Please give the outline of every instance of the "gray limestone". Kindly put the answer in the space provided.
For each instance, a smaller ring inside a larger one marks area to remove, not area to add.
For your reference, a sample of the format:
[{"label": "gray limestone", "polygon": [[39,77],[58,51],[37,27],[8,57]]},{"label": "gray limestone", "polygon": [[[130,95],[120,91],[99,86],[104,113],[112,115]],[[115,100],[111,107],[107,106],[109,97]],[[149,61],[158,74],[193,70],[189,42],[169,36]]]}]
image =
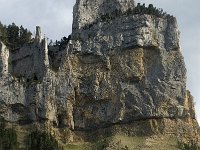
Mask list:
[{"label": "gray limestone", "polygon": [[134,0],[92,0],[94,1],[88,0],[77,0],[75,5],[74,8],[74,13],[73,26],[73,30],[79,29],[85,25],[85,24],[89,24],[93,22],[100,17],[100,15],[114,12],[116,10],[120,10],[123,12],[124,12],[129,8],[133,9],[135,7],[135,3]]},{"label": "gray limestone", "polygon": [[[134,9],[134,1],[128,0],[101,1],[97,0],[77,0],[74,10],[74,16],[72,37],[67,46],[55,59],[50,61],[47,44],[46,40],[41,37],[41,30],[38,26],[34,43],[27,45],[14,52],[9,52],[7,48],[0,42],[0,65],[1,69],[0,94],[0,115],[8,121],[27,124],[28,123],[44,120],[50,124],[51,128],[65,128],[73,130],[81,130],[92,129],[98,127],[103,127],[114,124],[126,123],[138,120],[142,120],[154,118],[184,118],[189,116],[195,119],[192,103],[186,90],[186,70],[179,43],[180,41],[178,26],[175,18],[159,18],[155,16],[146,14],[142,14],[115,16],[107,21],[98,21],[102,14],[110,14],[117,10],[124,12],[129,9]],[[57,70],[52,70],[50,62],[55,65]],[[83,28],[86,24],[96,22],[87,28]]]}]

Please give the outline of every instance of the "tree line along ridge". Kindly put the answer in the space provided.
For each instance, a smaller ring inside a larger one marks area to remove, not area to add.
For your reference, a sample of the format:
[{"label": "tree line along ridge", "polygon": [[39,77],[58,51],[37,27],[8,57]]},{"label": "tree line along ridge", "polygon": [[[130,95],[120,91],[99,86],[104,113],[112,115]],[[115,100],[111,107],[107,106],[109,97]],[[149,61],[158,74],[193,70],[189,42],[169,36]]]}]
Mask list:
[{"label": "tree line along ridge", "polygon": [[145,4],[137,3],[137,5],[136,7],[127,9],[125,12],[121,12],[123,11],[117,9],[114,11],[110,13],[100,14],[99,16],[95,21],[91,23],[86,24],[81,28],[84,30],[91,28],[93,25],[98,23],[99,22],[108,22],[121,16],[138,15],[136,14],[145,15],[143,14],[152,15],[161,18],[171,19],[174,18],[172,15],[170,15],[163,11],[163,9],[157,8],[152,5],[154,4],[149,4],[148,8],[147,6],[146,8]]},{"label": "tree line along ridge", "polygon": [[[9,26],[2,24],[0,21],[0,41],[2,41],[10,50],[15,51],[13,50],[19,49],[26,44],[33,43],[34,41],[33,35],[31,31],[26,28],[25,28],[21,25],[22,26],[18,26],[14,23],[7,25]],[[60,50],[61,49],[65,48],[71,37],[71,35],[67,36],[69,37],[63,37],[59,40],[56,40],[54,43],[51,39],[48,45],[51,46],[58,46]]]}]

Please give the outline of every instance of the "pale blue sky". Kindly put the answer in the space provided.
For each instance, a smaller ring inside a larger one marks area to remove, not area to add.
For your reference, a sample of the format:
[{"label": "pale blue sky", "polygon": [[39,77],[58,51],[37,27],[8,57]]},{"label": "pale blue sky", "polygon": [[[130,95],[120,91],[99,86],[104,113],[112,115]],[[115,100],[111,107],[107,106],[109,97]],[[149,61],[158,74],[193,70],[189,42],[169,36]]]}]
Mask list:
[{"label": "pale blue sky", "polygon": [[[36,26],[38,25],[42,27],[46,36],[51,39],[59,39],[64,36],[68,36],[71,32],[72,18],[72,10],[76,0],[0,0],[0,20],[2,23],[9,24],[14,22],[18,25],[22,25],[29,29],[33,32]],[[200,123],[200,10],[199,12],[200,0],[194,0],[190,1],[186,0],[136,0],[141,3],[145,2],[147,6],[150,3],[159,8],[163,8],[164,11],[173,15],[177,18],[181,33],[181,45],[186,64],[188,74],[187,84],[187,88],[191,91],[196,103],[196,112]]]}]

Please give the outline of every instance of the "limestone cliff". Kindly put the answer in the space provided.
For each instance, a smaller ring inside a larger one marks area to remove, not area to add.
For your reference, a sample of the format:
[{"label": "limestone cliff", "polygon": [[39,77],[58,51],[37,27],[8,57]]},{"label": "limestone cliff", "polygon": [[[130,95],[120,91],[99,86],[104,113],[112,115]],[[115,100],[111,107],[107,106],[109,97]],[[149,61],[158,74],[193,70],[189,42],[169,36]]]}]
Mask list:
[{"label": "limestone cliff", "polygon": [[[89,142],[110,137],[115,137],[111,142],[107,142],[105,148],[110,149],[121,149],[125,148],[132,149],[155,149],[155,145],[161,149],[165,149],[168,145],[168,149],[191,148],[198,149],[199,145],[199,133],[191,94],[186,89],[186,70],[179,42],[179,32],[176,18],[166,14],[155,15],[149,6],[149,10],[143,6],[138,10],[134,1],[128,0],[106,0],[102,1],[94,0],[77,0],[74,9],[74,13],[73,30],[71,35],[71,39],[68,43],[66,48],[55,55],[54,60],[51,59],[48,52],[49,50],[58,52],[55,47],[47,47],[46,39],[42,39],[40,28],[37,28],[35,40],[32,44],[26,45],[20,49],[14,52],[10,52],[3,43],[1,43],[0,50],[1,55],[0,60],[1,73],[0,90],[0,114],[9,124],[12,123],[18,129],[22,126],[27,133],[36,129],[52,133],[58,140],[64,143],[69,142],[85,141]],[[166,140],[170,141],[160,145],[156,142],[165,142]],[[129,142],[123,140],[125,137],[131,139]],[[141,137],[140,142],[137,142],[137,138]],[[174,142],[169,140],[174,138]],[[56,66],[57,69],[52,69]]]}]

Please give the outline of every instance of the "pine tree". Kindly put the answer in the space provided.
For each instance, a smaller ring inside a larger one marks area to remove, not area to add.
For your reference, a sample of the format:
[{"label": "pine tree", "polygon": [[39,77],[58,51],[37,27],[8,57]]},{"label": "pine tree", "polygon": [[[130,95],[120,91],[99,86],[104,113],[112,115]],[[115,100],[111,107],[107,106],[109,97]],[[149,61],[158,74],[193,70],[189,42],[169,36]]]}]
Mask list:
[{"label": "pine tree", "polygon": [[7,26],[3,25],[0,21],[0,40],[12,50],[14,50],[23,46],[24,44],[29,43],[31,42],[32,38],[32,33],[27,29],[22,26],[22,24],[19,28],[15,23],[13,23]]},{"label": "pine tree", "polygon": [[7,44],[8,43],[7,34],[7,27],[0,22],[0,39],[3,43]]},{"label": "pine tree", "polygon": [[16,23],[13,23],[7,27],[8,41],[9,46],[8,44],[8,46],[14,50],[14,49],[18,48],[19,44],[18,45],[19,41],[19,27],[14,24]]},{"label": "pine tree", "polygon": [[19,45],[22,46],[25,44],[30,42],[31,40],[32,33],[26,29],[21,25],[19,31]]}]

